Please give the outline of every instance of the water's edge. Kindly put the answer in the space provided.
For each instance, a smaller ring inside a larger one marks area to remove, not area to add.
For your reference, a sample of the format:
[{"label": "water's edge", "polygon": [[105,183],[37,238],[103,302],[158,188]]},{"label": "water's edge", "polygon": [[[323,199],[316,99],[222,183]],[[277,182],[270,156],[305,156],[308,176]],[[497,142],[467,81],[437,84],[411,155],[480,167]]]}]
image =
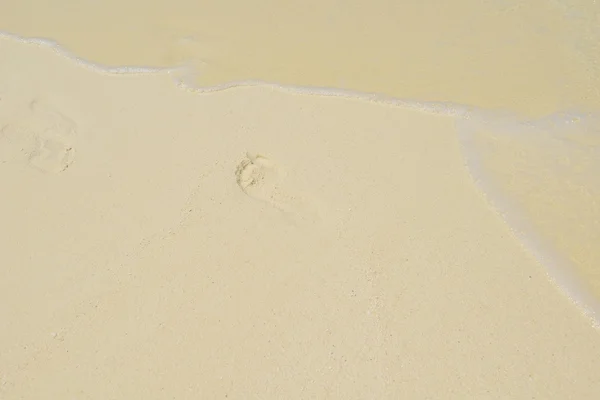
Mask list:
[{"label": "water's edge", "polygon": [[[71,53],[52,40],[41,38],[26,38],[6,32],[0,32],[0,39],[17,41],[25,44],[48,48],[73,61],[80,66],[101,74],[116,75],[145,75],[168,74],[179,88],[201,94],[222,91],[239,87],[260,86],[296,94],[329,97],[337,97],[365,101],[388,106],[417,110],[428,113],[455,117],[465,163],[474,183],[489,203],[499,214],[525,249],[541,264],[545,267],[551,280],[577,307],[590,320],[594,327],[600,330],[600,299],[596,298],[585,286],[576,273],[576,268],[551,245],[540,237],[516,204],[487,178],[473,139],[478,124],[491,121],[510,121],[505,125],[523,124],[534,125],[540,121],[520,120],[516,115],[506,112],[483,110],[473,106],[468,106],[447,102],[432,102],[403,99],[374,93],[358,92],[336,88],[293,86],[261,81],[236,81],[208,87],[198,87],[194,85],[193,71],[186,65],[177,66],[170,68],[156,68],[140,66],[109,67],[90,62]],[[594,119],[599,116],[573,112],[568,114],[556,113],[547,118],[559,118],[564,121]]]}]

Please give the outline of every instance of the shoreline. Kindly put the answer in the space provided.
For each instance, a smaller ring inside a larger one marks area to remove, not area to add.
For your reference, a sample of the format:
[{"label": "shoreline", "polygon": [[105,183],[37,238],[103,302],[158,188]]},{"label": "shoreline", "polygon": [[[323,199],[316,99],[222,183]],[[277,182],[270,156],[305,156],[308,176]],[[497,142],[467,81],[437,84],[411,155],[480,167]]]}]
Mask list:
[{"label": "shoreline", "polygon": [[[540,0],[524,4],[511,1],[500,4],[465,0],[450,6],[433,1],[398,4],[376,2],[367,6],[355,0],[341,9],[335,0],[313,3],[316,12],[308,12],[308,4],[283,6],[272,0],[261,0],[251,7],[234,0],[201,5],[182,0],[148,6],[139,0],[128,0],[125,4],[112,0],[101,4],[84,4],[65,15],[60,3],[49,6],[28,0],[44,17],[31,17],[27,3],[16,3],[0,9],[0,24],[5,30],[27,36],[50,36],[84,58],[103,64],[169,66],[188,62],[196,72],[197,86],[212,86],[220,82],[253,79],[299,85],[343,87],[358,91],[385,93],[395,97],[420,98],[476,105],[492,109],[512,109],[523,115],[539,117],[565,107],[575,106],[585,111],[600,110],[600,94],[593,89],[600,75],[594,65],[597,8],[594,4],[569,6]],[[104,20],[112,20],[109,30],[104,25]],[[230,9],[241,11],[234,16]],[[454,17],[445,19],[444,12]]]},{"label": "shoreline", "polygon": [[14,43],[7,45],[0,71],[2,138],[2,175],[8,201],[0,212],[13,230],[1,239],[6,248],[0,307],[12,329],[0,332],[4,344],[0,356],[11,367],[0,375],[0,392],[8,399],[44,394],[59,398],[85,394],[90,398],[161,398],[166,393],[178,398],[267,396],[281,398],[319,397],[354,398],[434,397],[444,393],[456,398],[484,396],[501,397],[588,398],[600,390],[594,371],[600,370],[600,340],[597,330],[547,278],[544,266],[527,253],[508,225],[483,197],[465,163],[455,116],[378,105],[359,99],[299,95],[266,87],[238,87],[201,96],[176,87],[168,74],[109,77],[80,67],[63,57]]},{"label": "shoreline", "polygon": [[[182,66],[156,69],[145,67],[122,67],[108,68],[82,59],[68,52],[57,43],[51,40],[34,38],[28,39],[4,32],[0,32],[0,40],[4,39],[47,49],[85,69],[110,76],[124,76],[165,75],[173,79],[173,84],[188,92],[201,95],[224,91],[256,87],[272,89],[285,93],[322,97],[340,98],[353,101],[361,101],[383,106],[418,111],[434,115],[456,117],[458,126],[478,123],[471,121],[480,119],[482,123],[494,124],[503,123],[527,125],[544,119],[523,119],[514,114],[493,110],[486,110],[464,105],[393,98],[382,94],[354,92],[349,90],[330,88],[287,86],[279,83],[255,81],[241,82],[231,82],[211,87],[194,87],[183,78],[172,76],[186,68]],[[482,168],[481,161],[477,161],[477,154],[469,154],[469,144],[474,138],[472,133],[466,133],[474,128],[462,128],[459,133],[462,143],[465,159],[472,177],[482,194],[514,233],[525,249],[547,268],[549,278],[576,306],[591,322],[594,327],[600,329],[600,291],[592,291],[576,267],[572,263],[568,255],[560,253],[547,239],[543,239],[535,229],[524,210],[519,208],[515,200],[511,199],[491,182],[486,182],[485,171],[476,170]],[[559,112],[545,117],[545,120],[554,115],[564,118],[585,119],[586,115],[573,113],[565,115]],[[587,118],[594,120],[599,114],[588,114]]]}]

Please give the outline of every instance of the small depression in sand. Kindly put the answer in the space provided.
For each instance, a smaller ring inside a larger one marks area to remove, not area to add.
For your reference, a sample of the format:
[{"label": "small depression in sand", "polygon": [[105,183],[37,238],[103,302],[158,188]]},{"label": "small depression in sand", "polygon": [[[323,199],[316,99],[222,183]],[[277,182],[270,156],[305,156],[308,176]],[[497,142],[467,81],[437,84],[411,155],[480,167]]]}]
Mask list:
[{"label": "small depression in sand", "polygon": [[75,149],[74,144],[77,138],[77,128],[75,122],[43,102],[38,100],[32,100],[25,108],[6,121],[2,121],[2,126],[0,130],[0,163],[14,163],[27,165],[45,173],[61,173],[71,166],[75,157]]}]

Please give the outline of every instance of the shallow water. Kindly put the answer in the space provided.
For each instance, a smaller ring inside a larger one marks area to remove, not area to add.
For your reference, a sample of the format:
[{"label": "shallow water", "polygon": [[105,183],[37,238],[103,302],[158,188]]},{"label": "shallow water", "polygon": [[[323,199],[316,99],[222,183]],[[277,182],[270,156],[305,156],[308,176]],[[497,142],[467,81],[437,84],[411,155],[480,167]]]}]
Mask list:
[{"label": "shallow water", "polygon": [[190,90],[205,92],[268,82],[285,90],[324,96],[355,97],[388,104],[457,116],[465,153],[465,161],[479,187],[528,248],[547,267],[551,275],[573,300],[595,311],[600,295],[600,159],[600,61],[600,7],[597,3],[571,1],[495,2],[464,1],[452,6],[442,1],[416,2],[412,5],[352,2],[286,3],[286,7],[266,0],[249,5],[243,2],[193,2],[183,0],[153,3],[152,8],[139,0],[80,3],[77,7],[33,1],[5,2],[0,6],[0,29],[42,45],[51,45],[85,65],[104,73],[151,73],[168,68],[175,82]]},{"label": "shallow water", "polygon": [[264,81],[296,86],[331,87],[425,101],[449,102],[491,109],[507,109],[520,114],[540,116],[572,107],[587,111],[600,108],[598,84],[598,5],[583,1],[491,1],[465,0],[450,3],[440,0],[395,3],[384,1],[366,3],[358,0],[340,2],[335,0],[283,3],[271,0],[259,0],[248,3],[235,0],[202,2],[182,0],[146,2],[141,0],[86,2],[24,0],[3,2],[0,6],[0,30],[28,37],[52,38],[79,57],[101,65],[167,67],[185,64],[195,70],[195,83],[199,86],[213,86],[232,81]]}]

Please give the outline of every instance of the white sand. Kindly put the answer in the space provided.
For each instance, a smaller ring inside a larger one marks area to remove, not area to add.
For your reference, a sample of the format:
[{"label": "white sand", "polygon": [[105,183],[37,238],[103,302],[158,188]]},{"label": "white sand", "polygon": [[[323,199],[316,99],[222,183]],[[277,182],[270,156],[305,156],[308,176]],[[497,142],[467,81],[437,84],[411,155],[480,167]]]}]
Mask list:
[{"label": "white sand", "polygon": [[600,391],[600,336],[590,323],[548,279],[545,268],[530,256],[475,186],[465,166],[453,118],[358,100],[292,94],[267,87],[238,88],[204,95],[177,89],[168,75],[112,76],[92,72],[47,49],[0,37],[0,99],[2,208],[0,288],[0,398],[173,399],[224,398],[443,399],[593,399]]}]

